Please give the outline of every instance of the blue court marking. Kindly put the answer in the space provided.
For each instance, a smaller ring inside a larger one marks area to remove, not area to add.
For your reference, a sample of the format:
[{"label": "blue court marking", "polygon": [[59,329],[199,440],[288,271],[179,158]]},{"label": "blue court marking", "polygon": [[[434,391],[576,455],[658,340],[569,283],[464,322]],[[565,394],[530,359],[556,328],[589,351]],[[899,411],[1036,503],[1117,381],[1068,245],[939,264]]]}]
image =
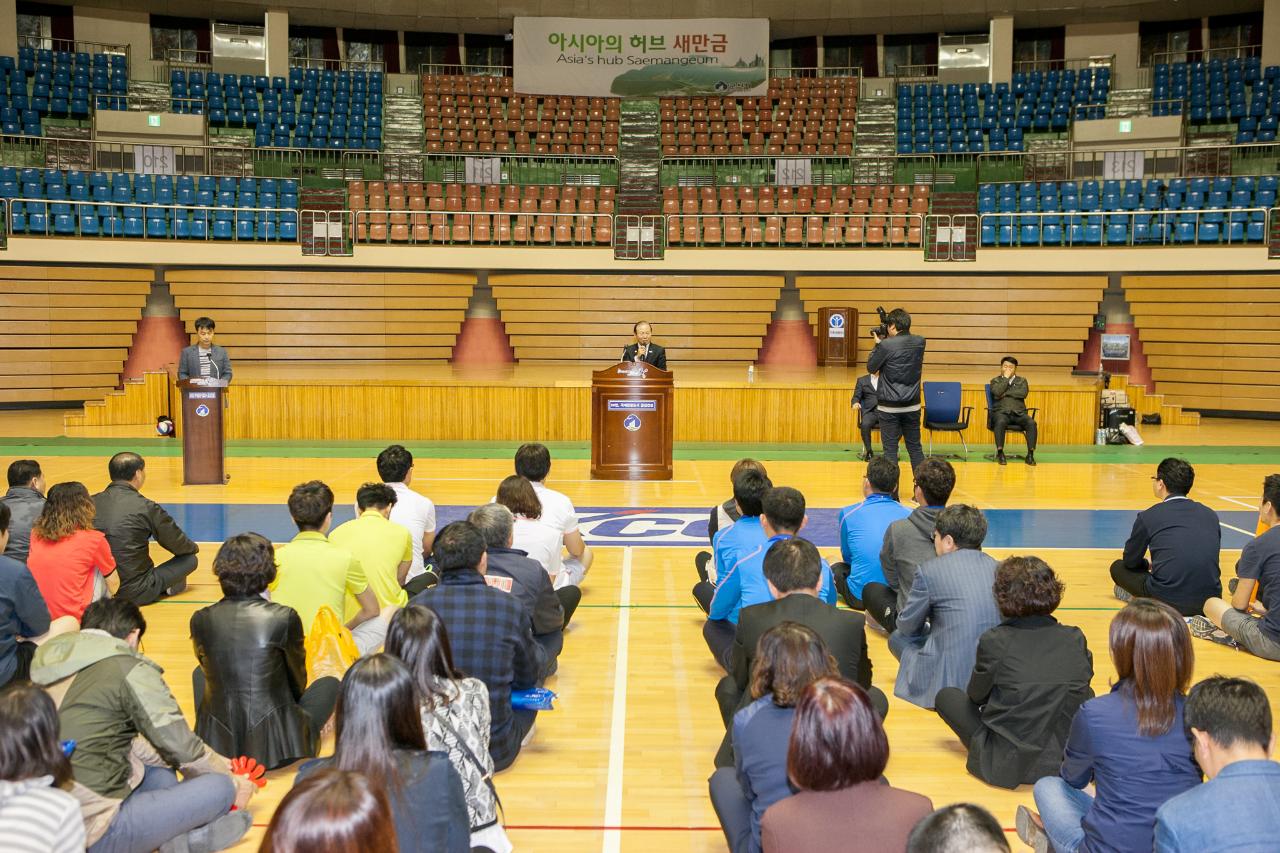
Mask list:
[{"label": "blue court marking", "polygon": [[[985,545],[997,548],[1080,548],[1121,549],[1130,532],[1137,510],[1051,510],[993,509],[984,511],[990,528]],[[653,508],[579,507],[580,528],[590,545],[629,546],[706,546],[709,508]],[[288,541],[297,533],[285,506],[254,504],[171,504],[166,507],[181,527],[197,542],[220,542],[237,533],[255,531],[276,542]],[[803,536],[821,547],[838,547],[838,508],[810,508]],[[1253,530],[1258,517],[1254,511],[1218,511],[1221,522],[1243,530]],[[437,506],[438,525],[465,518],[473,506]],[[1252,537],[1223,526],[1222,548],[1241,549]],[[350,519],[355,514],[350,506],[334,506],[334,526]]]}]

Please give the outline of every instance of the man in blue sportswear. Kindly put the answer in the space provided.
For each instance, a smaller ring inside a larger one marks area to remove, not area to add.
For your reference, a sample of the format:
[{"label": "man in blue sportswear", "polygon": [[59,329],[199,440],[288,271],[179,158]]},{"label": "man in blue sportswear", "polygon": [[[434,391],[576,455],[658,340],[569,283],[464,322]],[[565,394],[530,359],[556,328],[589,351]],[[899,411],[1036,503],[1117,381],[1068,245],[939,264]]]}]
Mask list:
[{"label": "man in blue sportswear", "polygon": [[885,533],[890,524],[909,515],[911,511],[896,499],[899,477],[899,467],[892,459],[883,456],[871,458],[863,482],[864,501],[841,509],[839,520],[839,536],[842,561],[832,566],[837,590],[848,606],[856,610],[863,610],[862,596],[863,588],[867,583],[887,584],[880,558]]},{"label": "man in blue sportswear", "polygon": [[[797,489],[786,487],[774,487],[765,492],[762,502],[761,526],[767,538],[730,568],[724,576],[711,603],[709,617],[704,627],[704,637],[715,658],[727,671],[739,613],[742,608],[774,600],[763,572],[764,557],[774,542],[795,536],[806,522],[805,499]],[[818,597],[827,604],[836,605],[836,592],[831,567],[822,559],[821,583]]]},{"label": "man in blue sportswear", "polygon": [[[693,587],[693,596],[704,612],[708,612],[719,585],[725,583],[730,570],[742,556],[755,550],[767,537],[761,525],[762,497],[772,484],[761,467],[742,470],[733,479],[734,502],[740,517],[733,525],[718,532],[713,538],[715,581],[700,581]],[[729,635],[731,640],[733,632],[730,625]],[[728,578],[730,583],[736,583],[736,579]]]}]

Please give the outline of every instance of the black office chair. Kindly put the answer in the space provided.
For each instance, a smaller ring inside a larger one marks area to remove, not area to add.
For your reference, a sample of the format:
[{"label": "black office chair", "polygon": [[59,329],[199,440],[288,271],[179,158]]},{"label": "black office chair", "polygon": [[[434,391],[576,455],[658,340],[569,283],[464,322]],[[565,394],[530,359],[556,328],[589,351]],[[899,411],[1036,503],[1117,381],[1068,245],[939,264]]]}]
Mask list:
[{"label": "black office chair", "polygon": [[[994,415],[992,409],[993,401],[990,383],[987,383],[984,387],[987,409],[986,423],[988,430],[994,432]],[[1025,430],[1021,425],[1009,424],[1006,428],[1006,434],[1023,434],[1025,442]],[[1037,420],[1038,407],[1027,407],[1028,414],[1033,421]],[[1025,455],[1018,455],[1009,453],[1006,447],[1006,458],[1024,459]],[[995,452],[985,455],[985,459],[995,461]]]},{"label": "black office chair", "polygon": [[925,412],[924,417],[924,425],[929,434],[929,448],[928,455],[932,455],[932,439],[934,431],[952,432],[957,433],[964,449],[964,457],[967,461],[968,451],[964,433],[968,428],[973,407],[961,405],[962,393],[961,382],[924,382],[923,387]]}]

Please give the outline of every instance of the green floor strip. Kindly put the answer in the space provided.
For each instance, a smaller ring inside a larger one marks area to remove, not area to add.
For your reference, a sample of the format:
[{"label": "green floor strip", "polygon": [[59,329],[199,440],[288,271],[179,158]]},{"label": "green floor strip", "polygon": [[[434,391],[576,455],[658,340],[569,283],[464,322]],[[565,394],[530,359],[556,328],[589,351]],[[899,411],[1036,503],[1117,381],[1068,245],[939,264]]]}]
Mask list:
[{"label": "green floor strip", "polygon": [[[1048,463],[1103,464],[1150,464],[1174,455],[1198,464],[1280,464],[1280,446],[1242,446],[1234,447],[1183,445],[1171,446],[1146,444],[1142,447],[1081,445],[1043,446],[1037,453],[1037,460]],[[180,457],[181,442],[158,437],[136,438],[0,437],[0,457],[31,456],[109,456],[122,449],[133,449],[155,457]],[[732,461],[747,456],[773,461],[857,462],[856,452],[849,446],[826,444],[790,444],[692,443],[678,443],[673,451],[677,461]],[[231,458],[371,458],[394,440],[359,441],[239,440],[228,440],[225,454]],[[521,442],[511,441],[407,441],[406,446],[419,457],[439,459],[511,459]],[[547,442],[554,459],[588,459],[590,450],[588,442]],[[984,456],[992,452],[992,446],[971,446],[968,461],[990,465]],[[935,445],[935,451],[955,459],[963,458],[960,446]],[[1009,465],[1023,464],[1018,460],[1011,459]]]}]

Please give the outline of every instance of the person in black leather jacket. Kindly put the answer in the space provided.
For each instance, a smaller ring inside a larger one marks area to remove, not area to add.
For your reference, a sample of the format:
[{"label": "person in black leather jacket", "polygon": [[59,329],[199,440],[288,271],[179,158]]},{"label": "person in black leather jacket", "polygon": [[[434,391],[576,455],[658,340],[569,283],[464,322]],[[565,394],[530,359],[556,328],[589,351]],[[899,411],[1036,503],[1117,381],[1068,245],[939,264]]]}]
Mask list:
[{"label": "person in black leather jacket", "polygon": [[334,709],[340,685],[336,677],[320,677],[308,686],[303,631],[299,615],[291,608],[260,597],[276,574],[272,543],[257,533],[247,533],[231,537],[221,546],[213,565],[224,595],[222,601],[193,613],[189,626],[199,665],[193,674],[196,732],[214,750],[226,756],[248,755],[271,770],[301,759],[317,755],[321,730]]},{"label": "person in black leather jacket", "polygon": [[887,314],[888,337],[883,339],[876,335],[876,345],[868,357],[867,372],[880,374],[877,394],[883,453],[889,458],[896,461],[899,438],[904,439],[913,470],[924,457],[920,434],[921,400],[921,377],[926,344],[925,338],[910,333],[911,317],[903,308],[896,308]]}]

